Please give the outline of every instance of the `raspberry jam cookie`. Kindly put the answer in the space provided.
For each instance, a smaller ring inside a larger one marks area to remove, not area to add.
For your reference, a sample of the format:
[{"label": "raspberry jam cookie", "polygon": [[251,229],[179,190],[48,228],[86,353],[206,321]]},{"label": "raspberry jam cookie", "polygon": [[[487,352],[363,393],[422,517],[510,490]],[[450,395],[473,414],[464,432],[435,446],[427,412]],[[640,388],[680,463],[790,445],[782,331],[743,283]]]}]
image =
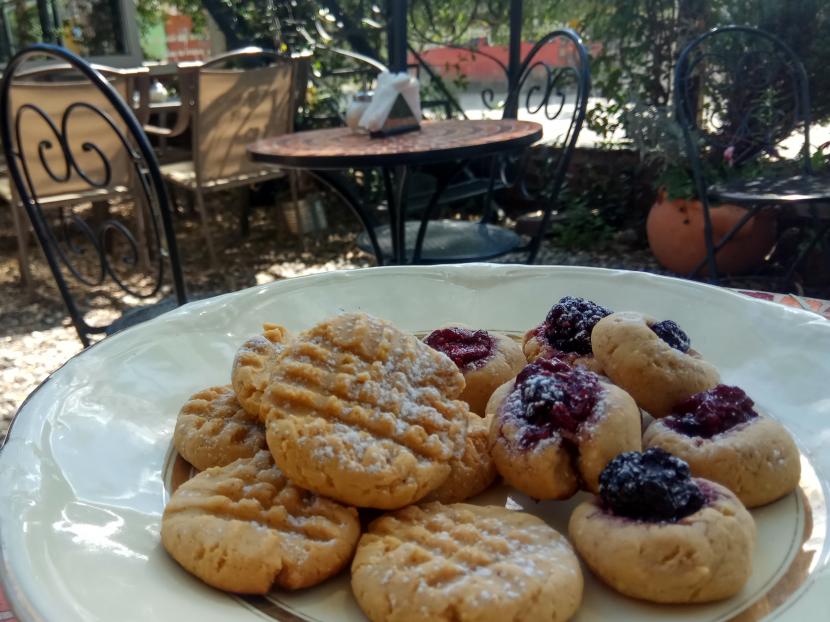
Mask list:
[{"label": "raspberry jam cookie", "polygon": [[482,492],[492,484],[497,475],[496,468],[489,451],[489,432],[492,416],[482,418],[474,413],[470,413],[468,423],[465,451],[462,456],[451,461],[451,471],[449,476],[440,487],[426,496],[423,501],[439,501],[443,503],[452,503],[466,500]]},{"label": "raspberry jam cookie", "polygon": [[208,469],[181,485],[172,496],[164,511],[161,527],[161,542],[171,556],[188,571],[213,587],[237,593],[264,594],[274,586],[296,589],[315,585],[340,571],[350,560],[360,535],[360,526],[357,511],[294,486],[275,466],[268,451],[261,451],[252,459],[237,461],[224,467]]},{"label": "raspberry jam cookie", "polygon": [[490,430],[491,453],[499,473],[508,483],[535,499],[564,499],[574,495],[581,487],[596,493],[600,473],[609,461],[622,452],[641,449],[641,423],[640,412],[633,400],[625,391],[604,381],[599,375],[584,369],[571,367],[561,361],[540,359],[530,364],[512,381],[499,388],[488,404],[488,411],[495,414]]},{"label": "raspberry jam cookie", "polygon": [[566,296],[551,308],[544,322],[526,333],[523,342],[523,349],[527,362],[532,362],[538,358],[557,358],[571,365],[579,365],[601,374],[601,368],[593,355],[591,341],[592,330],[599,320],[609,315],[611,311],[591,301],[576,297]]},{"label": "raspberry jam cookie", "polygon": [[415,502],[437,488],[450,476],[452,460],[464,454],[469,411],[467,404],[456,399],[464,388],[464,378],[450,359],[390,323],[364,314],[348,313],[324,321],[287,344],[273,372],[261,404],[266,420],[267,443],[280,469],[299,486],[350,505],[383,509],[396,509]]},{"label": "raspberry jam cookie", "polygon": [[668,415],[674,405],[697,393],[714,387],[719,381],[719,373],[715,367],[701,358],[700,354],[691,348],[689,338],[676,323],[670,320],[659,322],[647,316],[633,312],[616,312],[602,319],[594,327],[591,338],[594,355],[607,376],[631,395],[640,407],[657,419]]},{"label": "raspberry jam cookie", "polygon": [[576,550],[595,574],[614,589],[628,596],[658,603],[699,603],[723,599],[738,593],[750,577],[756,530],[752,517],[738,499],[726,488],[709,480],[691,478],[688,464],[660,449],[653,448],[641,453],[631,452],[622,454],[609,463],[600,478],[600,498],[581,503],[570,516],[569,533]]},{"label": "raspberry jam cookie", "polygon": [[173,437],[173,445],[181,456],[198,470],[225,465],[241,458],[250,458],[266,447],[265,431],[257,416],[250,413],[241,407],[231,386],[209,388],[192,395],[179,411]]},{"label": "raspberry jam cookie", "polygon": [[232,367],[231,380],[239,402],[245,410],[256,416],[260,416],[260,402],[264,391],[268,384],[271,371],[278,355],[282,350],[285,344],[291,337],[287,329],[276,324],[266,323],[263,326],[263,334],[252,337],[242,344],[235,356]]},{"label": "raspberry jam cookie", "polygon": [[403,621],[445,622],[472,621],[555,622],[567,620],[576,612],[582,600],[583,578],[578,560],[566,539],[536,516],[499,507],[430,503],[393,512],[372,522],[360,541],[352,565],[352,589],[357,602],[372,622]]},{"label": "raspberry jam cookie", "polygon": [[695,395],[676,406],[670,415],[653,423],[647,429],[643,438],[645,447],[660,447],[686,461],[693,475],[720,483],[728,488],[748,507],[757,507],[779,499],[796,488],[800,478],[800,456],[793,439],[781,424],[758,413],[754,408],[754,402],[738,387],[719,385],[714,388]]},{"label": "raspberry jam cookie", "polygon": [[465,378],[465,388],[460,396],[470,407],[473,412],[483,417],[487,402],[495,389],[518,374],[526,363],[521,347],[508,336],[483,330],[474,330],[461,326],[452,326],[435,330],[423,340],[426,344],[448,356],[457,366]]}]

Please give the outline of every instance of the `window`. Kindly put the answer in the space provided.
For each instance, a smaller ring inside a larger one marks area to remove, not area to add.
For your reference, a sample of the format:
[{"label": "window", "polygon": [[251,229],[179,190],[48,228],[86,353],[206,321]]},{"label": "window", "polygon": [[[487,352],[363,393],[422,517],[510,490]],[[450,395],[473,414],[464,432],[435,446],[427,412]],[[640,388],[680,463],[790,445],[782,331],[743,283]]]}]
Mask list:
[{"label": "window", "polygon": [[[39,41],[58,43],[82,57],[115,64],[125,64],[114,60],[119,57],[131,57],[137,54],[137,35],[124,27],[135,22],[134,6],[131,0],[0,0],[0,62],[4,63],[15,53],[27,45]],[[140,57],[129,60],[140,62]]]}]

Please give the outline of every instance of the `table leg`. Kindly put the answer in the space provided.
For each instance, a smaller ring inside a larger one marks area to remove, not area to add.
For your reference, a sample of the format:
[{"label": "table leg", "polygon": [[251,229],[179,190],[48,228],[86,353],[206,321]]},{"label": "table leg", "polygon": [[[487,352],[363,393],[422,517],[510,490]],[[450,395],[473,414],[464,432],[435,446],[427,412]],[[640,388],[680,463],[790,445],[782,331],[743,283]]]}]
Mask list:
[{"label": "table leg", "polygon": [[367,232],[378,266],[384,265],[384,258],[379,245],[372,220],[367,212],[363,207],[360,200],[350,188],[343,174],[337,171],[323,170],[307,171],[321,182],[341,199],[353,212]]},{"label": "table leg", "polygon": [[398,265],[408,263],[405,240],[406,211],[408,174],[407,166],[397,166],[392,169],[384,168],[383,174],[386,191],[390,222],[390,232],[392,236],[393,264]]}]

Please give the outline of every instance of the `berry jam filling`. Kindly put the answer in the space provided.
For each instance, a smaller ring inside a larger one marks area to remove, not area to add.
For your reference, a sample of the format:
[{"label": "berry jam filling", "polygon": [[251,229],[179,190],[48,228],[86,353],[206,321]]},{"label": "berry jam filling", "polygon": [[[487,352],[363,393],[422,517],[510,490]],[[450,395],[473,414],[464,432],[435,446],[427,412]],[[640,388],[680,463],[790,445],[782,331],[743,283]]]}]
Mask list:
[{"label": "berry jam filling", "polygon": [[758,417],[758,413],[753,409],[754,403],[740,388],[721,384],[709,390],[696,394],[674,407],[671,414],[662,420],[666,426],[679,433],[692,437],[710,438],[716,435],[727,431],[738,425]]},{"label": "berry jam filling", "polygon": [[483,366],[494,352],[494,338],[485,330],[474,330],[458,327],[451,327],[436,330],[429,334],[424,340],[427,345],[445,354],[456,364],[459,369],[473,369]]},{"label": "berry jam filling", "polygon": [[600,387],[597,375],[585,370],[572,368],[557,360],[540,360],[529,365],[517,376],[513,399],[509,401],[518,417],[526,424],[519,445],[524,449],[557,434],[570,441],[575,441],[575,435],[580,425],[591,416],[596,405]]},{"label": "berry jam filling", "polygon": [[591,301],[576,297],[566,296],[551,308],[543,324],[544,334],[549,343],[560,350],[586,355],[592,353],[591,342],[591,332],[596,323],[605,316],[610,315],[611,311]]},{"label": "berry jam filling", "polygon": [[694,513],[704,505],[706,497],[690,476],[690,471],[687,463],[659,448],[650,448],[643,452],[624,452],[608,463],[600,476],[600,496],[605,506],[618,516],[647,521],[676,521]]},{"label": "berry jam filling", "polygon": [[673,348],[685,353],[691,348],[690,340],[687,334],[672,320],[665,320],[650,326],[651,330],[655,333],[666,343]]},{"label": "berry jam filling", "polygon": [[521,372],[517,376],[515,382],[517,386],[524,384],[528,378],[532,376],[545,374],[550,375],[560,372],[568,372],[572,369],[570,365],[557,358],[539,359],[525,366]]}]

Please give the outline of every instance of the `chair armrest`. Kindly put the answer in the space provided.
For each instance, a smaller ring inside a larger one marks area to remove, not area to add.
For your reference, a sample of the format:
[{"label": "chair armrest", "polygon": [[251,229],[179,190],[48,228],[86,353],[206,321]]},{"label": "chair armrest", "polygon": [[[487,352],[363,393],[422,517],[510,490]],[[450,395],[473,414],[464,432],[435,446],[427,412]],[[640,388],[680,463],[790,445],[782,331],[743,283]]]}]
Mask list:
[{"label": "chair armrest", "polygon": [[133,78],[134,84],[134,90],[138,95],[138,105],[133,110],[138,121],[143,127],[149,120],[150,113],[149,102],[150,77],[149,70],[145,72],[137,75]]},{"label": "chair armrest", "polygon": [[[198,82],[198,71],[202,64],[183,63],[178,66],[178,81],[181,104],[176,112],[177,118],[172,128],[168,128],[151,125],[144,122],[143,127],[146,133],[160,137],[171,138],[182,134],[190,127],[190,120],[196,105],[196,90]],[[148,102],[148,120],[151,109]]]}]

